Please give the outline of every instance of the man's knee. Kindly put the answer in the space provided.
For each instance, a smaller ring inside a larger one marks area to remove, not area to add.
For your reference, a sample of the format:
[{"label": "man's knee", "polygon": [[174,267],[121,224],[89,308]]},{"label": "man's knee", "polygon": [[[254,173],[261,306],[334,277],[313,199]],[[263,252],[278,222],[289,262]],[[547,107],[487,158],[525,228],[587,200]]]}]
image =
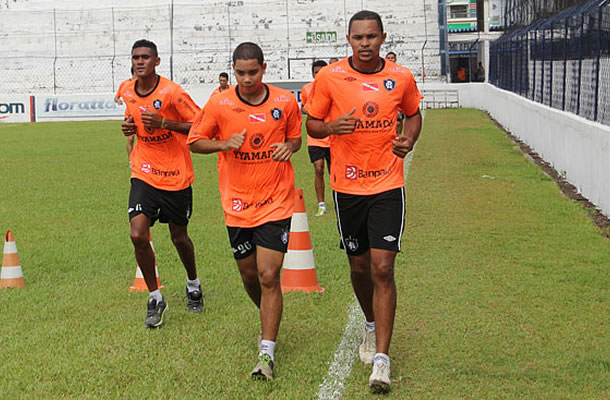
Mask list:
[{"label": "man's knee", "polygon": [[377,283],[387,284],[386,285],[394,283],[394,262],[380,262],[371,266],[371,272],[372,280]]},{"label": "man's knee", "polygon": [[280,277],[279,270],[269,268],[258,272],[258,277],[261,287],[268,289],[274,288],[280,285]]},{"label": "man's knee", "polygon": [[130,236],[131,240],[135,247],[144,246],[148,244],[149,242],[149,237],[148,232],[142,231],[136,229],[132,229],[130,232]]}]

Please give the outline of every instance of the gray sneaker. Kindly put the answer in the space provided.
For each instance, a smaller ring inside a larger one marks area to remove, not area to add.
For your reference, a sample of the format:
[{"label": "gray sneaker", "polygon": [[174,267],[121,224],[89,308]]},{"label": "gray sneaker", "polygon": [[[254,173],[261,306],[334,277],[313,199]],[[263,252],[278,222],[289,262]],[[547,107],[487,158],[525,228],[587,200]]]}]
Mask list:
[{"label": "gray sneaker", "polygon": [[362,341],[359,347],[359,355],[362,362],[366,364],[373,364],[374,357],[376,352],[376,334],[375,330],[369,332],[365,327]]},{"label": "gray sneaker", "polygon": [[147,309],[147,315],[145,321],[145,323],[148,328],[155,328],[160,327],[163,323],[163,317],[168,308],[167,304],[163,299],[157,302],[157,300],[152,298],[148,300]]},{"label": "gray sneaker", "polygon": [[273,380],[273,368],[274,364],[272,360],[270,355],[266,354],[258,355],[258,361],[255,367],[251,373],[251,375],[254,379],[265,380]]},{"label": "gray sneaker", "polygon": [[204,303],[203,296],[201,288],[201,285],[199,285],[198,289],[189,293],[188,288],[186,288],[187,306],[187,311],[195,313],[199,313],[203,311],[204,307]]},{"label": "gray sneaker", "polygon": [[390,376],[390,366],[386,362],[382,361],[378,361],[374,363],[372,373],[369,379],[369,385],[371,389],[372,393],[389,393],[391,385]]}]

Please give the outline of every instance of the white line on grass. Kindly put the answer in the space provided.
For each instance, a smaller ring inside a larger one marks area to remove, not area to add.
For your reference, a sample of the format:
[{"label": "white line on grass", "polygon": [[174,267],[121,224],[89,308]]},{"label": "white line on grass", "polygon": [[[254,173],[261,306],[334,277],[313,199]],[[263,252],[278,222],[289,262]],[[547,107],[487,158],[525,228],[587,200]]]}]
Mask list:
[{"label": "white line on grass", "polygon": [[[356,350],[360,342],[360,338],[364,323],[364,316],[356,299],[349,306],[348,319],[341,342],[334,354],[334,359],[331,365],[327,376],[321,385],[317,396],[319,400],[334,400],[339,399],[344,388],[344,382],[350,375],[353,362],[356,357]],[[407,181],[409,167],[412,161],[415,148],[405,157],[404,166],[404,172],[405,186]],[[421,117],[425,117],[425,112],[423,112]]]}]

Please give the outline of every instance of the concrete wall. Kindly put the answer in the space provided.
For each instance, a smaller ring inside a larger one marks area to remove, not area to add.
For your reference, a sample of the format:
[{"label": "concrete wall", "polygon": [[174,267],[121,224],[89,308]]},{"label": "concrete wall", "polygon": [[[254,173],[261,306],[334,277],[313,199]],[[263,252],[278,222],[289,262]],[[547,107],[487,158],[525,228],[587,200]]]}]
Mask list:
[{"label": "concrete wall", "polygon": [[[158,46],[162,61],[158,71],[192,91],[201,84],[216,82],[219,72],[230,70],[230,55],[236,45],[244,41],[254,41],[262,46],[268,65],[267,80],[294,79],[309,79],[312,58],[343,57],[351,53],[345,38],[347,23],[352,14],[362,9],[373,9],[382,15],[388,38],[381,52],[396,51],[400,63],[410,68],[418,78],[424,69],[428,80],[440,74],[437,6],[432,0],[294,0],[253,0],[190,2],[174,0],[173,12],[169,0],[109,0],[99,3],[82,0],[11,0],[0,3],[0,37],[3,53],[0,63],[4,78],[0,82],[0,93],[112,93],[121,81],[128,77],[130,65],[129,52],[134,41],[141,38],[153,40]],[[307,32],[337,32],[336,42],[312,44],[307,42]]]},{"label": "concrete wall", "polygon": [[441,89],[458,90],[461,107],[482,109],[486,111],[508,131],[523,141],[548,162],[587,198],[601,209],[604,214],[610,215],[610,132],[610,127],[589,121],[573,114],[567,113],[536,103],[507,91],[499,89],[490,84],[468,84],[438,85],[423,85],[424,89]]}]

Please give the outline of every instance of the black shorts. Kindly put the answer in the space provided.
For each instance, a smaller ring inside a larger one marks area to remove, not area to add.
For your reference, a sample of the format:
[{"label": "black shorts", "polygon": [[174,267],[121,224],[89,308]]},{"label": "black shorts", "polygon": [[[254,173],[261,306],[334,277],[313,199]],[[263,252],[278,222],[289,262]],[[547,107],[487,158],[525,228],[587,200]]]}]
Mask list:
[{"label": "black shorts", "polygon": [[330,162],[331,158],[330,149],[329,147],[309,146],[308,147],[308,151],[311,164],[320,159],[325,159],[328,165],[330,166]]},{"label": "black shorts", "polygon": [[235,260],[244,259],[256,251],[256,246],[260,246],[266,248],[286,253],[289,238],[291,218],[277,221],[272,221],[256,227],[248,228],[235,227],[227,226],[230,242]]},{"label": "black shorts", "polygon": [[187,226],[192,212],[192,189],[190,186],[185,189],[177,191],[168,191],[157,189],[143,181],[132,177],[129,198],[129,219],[143,213],[151,219],[151,227],[157,219],[162,223],[166,223],[170,221],[176,225]]},{"label": "black shorts", "polygon": [[341,248],[346,250],[346,254],[356,256],[364,253],[371,248],[400,252],[401,247],[401,239],[404,228],[405,214],[405,205],[404,188],[398,188],[392,190],[372,195],[353,195],[334,192],[338,228],[341,236]]}]

